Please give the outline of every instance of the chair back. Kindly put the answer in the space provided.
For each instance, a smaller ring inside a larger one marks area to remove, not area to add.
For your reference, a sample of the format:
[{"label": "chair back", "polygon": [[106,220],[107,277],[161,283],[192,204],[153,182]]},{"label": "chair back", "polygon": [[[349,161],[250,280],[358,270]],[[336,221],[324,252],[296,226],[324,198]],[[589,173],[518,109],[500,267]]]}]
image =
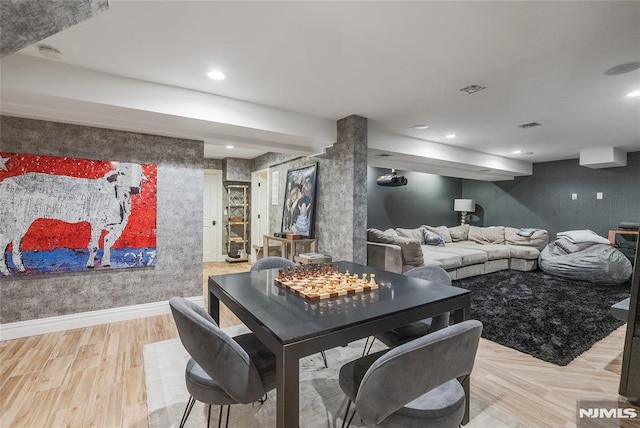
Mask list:
[{"label": "chair back", "polygon": [[[446,270],[439,266],[421,266],[409,270],[404,273],[404,275],[423,279],[449,285],[452,285],[452,281],[450,276]],[[447,312],[433,317],[428,333],[432,333],[441,329],[449,326],[450,318],[450,313]]]},{"label": "chair back", "polygon": [[211,316],[195,303],[187,299],[179,297],[172,297],[169,302],[181,342],[187,351],[200,367],[232,398],[240,403],[249,403],[254,402],[261,398],[265,392],[259,373],[245,350],[227,334],[219,328]]},{"label": "chair back", "polygon": [[391,350],[374,362],[365,373],[356,396],[355,405],[357,413],[369,424],[379,424],[389,416],[412,401],[448,381],[471,373],[474,363],[483,324],[476,320],[468,320],[419,338]]},{"label": "chair back", "polygon": [[448,285],[452,285],[452,281],[450,276],[445,269],[439,266],[422,266],[420,267],[412,268],[404,273],[404,275],[423,279],[441,283],[444,283]]},{"label": "chair back", "polygon": [[282,257],[273,256],[269,256],[258,260],[252,265],[250,271],[258,271],[262,270],[279,268],[280,269],[294,268],[296,266],[294,262]]}]

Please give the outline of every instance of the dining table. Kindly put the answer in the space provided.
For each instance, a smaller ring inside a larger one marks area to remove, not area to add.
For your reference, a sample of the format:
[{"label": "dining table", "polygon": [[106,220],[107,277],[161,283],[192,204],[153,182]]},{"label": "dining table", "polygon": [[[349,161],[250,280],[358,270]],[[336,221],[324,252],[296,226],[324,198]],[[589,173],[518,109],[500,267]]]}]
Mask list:
[{"label": "dining table", "polygon": [[[358,276],[374,274],[378,288],[341,296],[318,299],[310,299],[278,284],[277,280],[281,274],[277,269],[209,276],[208,281],[209,313],[218,324],[220,320],[220,302],[233,312],[276,357],[276,427],[281,428],[299,427],[299,360],[303,357],[443,313],[450,312],[453,322],[460,322],[468,318],[470,309],[470,291],[441,282],[431,281],[390,272],[346,261],[333,262],[327,269]],[[460,379],[466,395],[466,409],[464,422],[468,421],[470,379],[466,376]]]}]

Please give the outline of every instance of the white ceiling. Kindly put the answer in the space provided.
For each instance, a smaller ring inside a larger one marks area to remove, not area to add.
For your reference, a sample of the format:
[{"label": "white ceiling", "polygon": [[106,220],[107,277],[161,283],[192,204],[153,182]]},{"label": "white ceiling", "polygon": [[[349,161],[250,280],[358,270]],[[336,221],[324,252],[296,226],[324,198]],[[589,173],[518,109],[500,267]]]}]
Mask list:
[{"label": "white ceiling", "polygon": [[[371,165],[429,171],[473,178],[502,179],[530,173],[532,162],[577,158],[581,149],[616,146],[626,151],[640,151],[640,98],[627,98],[626,93],[640,89],[640,70],[616,76],[604,76],[605,70],[622,63],[640,60],[640,2],[579,1],[501,2],[398,2],[316,2],[110,1],[109,10],[38,43],[55,47],[64,54],[58,61],[43,60],[35,45],[2,59],[2,113],[91,124],[205,140],[206,157],[253,157],[268,151],[314,154],[335,141],[335,120],[354,114],[369,118]],[[212,68],[221,68],[229,77],[220,83],[204,76]],[[471,96],[458,90],[474,83],[488,88]],[[516,125],[535,121],[544,125],[524,131]],[[415,130],[411,126],[424,123],[431,125],[428,130]],[[534,154],[513,155],[514,149]],[[394,155],[380,159],[380,152]],[[444,138],[454,132],[456,139]]]}]

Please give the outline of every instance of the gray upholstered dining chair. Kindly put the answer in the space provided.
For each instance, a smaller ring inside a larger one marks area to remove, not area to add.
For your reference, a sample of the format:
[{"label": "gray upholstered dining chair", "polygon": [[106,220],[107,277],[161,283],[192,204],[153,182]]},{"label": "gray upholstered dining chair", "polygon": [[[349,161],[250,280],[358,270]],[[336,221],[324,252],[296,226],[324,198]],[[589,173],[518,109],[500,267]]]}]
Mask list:
[{"label": "gray upholstered dining chair", "polygon": [[366,424],[381,427],[405,428],[432,427],[444,428],[457,427],[463,419],[465,410],[465,396],[463,387],[457,379],[471,374],[483,325],[476,320],[468,320],[421,337],[392,349],[371,354],[345,364],[339,372],[339,385],[349,399],[343,422],[343,428],[352,402],[356,406],[347,423],[348,427],[356,412]]},{"label": "gray upholstered dining chair", "polygon": [[[449,326],[450,316],[448,312],[410,324],[377,334],[370,338],[367,338],[363,352],[363,356],[370,352],[372,345],[376,338],[387,346],[391,348],[395,347],[417,338]],[[448,273],[442,267],[436,266],[421,266],[406,271],[404,275],[423,279],[438,282],[443,284],[452,285],[452,280]]]},{"label": "gray upholstered dining chair", "polygon": [[259,259],[251,266],[250,271],[258,271],[262,270],[279,268],[280,269],[295,268],[296,264],[290,260],[282,257],[274,256],[270,256]]},{"label": "gray upholstered dining chair", "polygon": [[[251,266],[250,271],[256,271],[279,268],[280,269],[295,268],[296,264],[288,259],[282,257],[274,256],[268,256],[258,260]],[[324,363],[325,367],[329,368],[325,352],[321,351],[320,353]]]},{"label": "gray upholstered dining chair", "polygon": [[255,402],[276,386],[276,357],[252,334],[241,335],[233,338],[221,330],[209,314],[192,301],[179,297],[172,297],[169,302],[181,342],[191,357],[187,364],[185,371],[186,384],[190,397],[179,426],[183,427],[195,402],[199,401],[209,405],[207,426],[209,427],[212,405],[220,405],[218,424],[219,428],[222,421],[224,406],[227,406],[226,425],[228,427],[231,404]]}]

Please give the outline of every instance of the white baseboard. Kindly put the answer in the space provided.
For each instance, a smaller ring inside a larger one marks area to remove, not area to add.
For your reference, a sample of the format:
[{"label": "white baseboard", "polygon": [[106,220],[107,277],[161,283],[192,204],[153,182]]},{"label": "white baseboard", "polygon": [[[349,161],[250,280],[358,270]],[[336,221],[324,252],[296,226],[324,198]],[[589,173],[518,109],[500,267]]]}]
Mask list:
[{"label": "white baseboard", "polygon": [[[56,332],[134,319],[160,315],[170,313],[170,308],[167,301],[156,302],[102,310],[66,315],[23,321],[5,324],[0,324],[0,341]],[[196,296],[187,298],[204,307],[204,296]]]}]

